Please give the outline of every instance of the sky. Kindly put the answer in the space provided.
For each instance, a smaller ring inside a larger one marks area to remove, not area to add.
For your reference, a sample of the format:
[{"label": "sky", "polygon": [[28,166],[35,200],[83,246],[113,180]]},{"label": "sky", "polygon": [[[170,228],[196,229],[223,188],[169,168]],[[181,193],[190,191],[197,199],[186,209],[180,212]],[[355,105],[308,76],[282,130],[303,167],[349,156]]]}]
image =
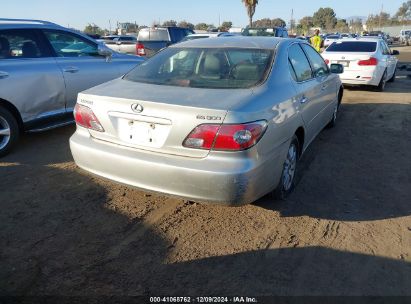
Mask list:
[{"label": "sky", "polygon": [[[172,19],[178,22],[184,20],[196,24],[202,22],[216,25],[225,21],[232,21],[234,26],[243,27],[248,24],[248,18],[242,0],[209,0],[205,1],[181,0],[72,0],[62,0],[58,1],[52,0],[30,0],[4,1],[1,5],[0,18],[21,18],[46,20],[65,26],[73,27],[82,30],[89,23],[93,23],[104,29],[114,29],[117,21],[122,22],[135,22],[139,25],[150,25]],[[259,0],[253,20],[264,18],[281,18],[288,23],[291,17],[291,10],[294,10],[294,19],[298,20],[306,15],[310,16],[321,7],[332,7],[340,19],[352,16],[366,16],[380,13],[382,6],[384,11],[393,15],[405,0],[288,0],[284,1],[274,0]]]}]

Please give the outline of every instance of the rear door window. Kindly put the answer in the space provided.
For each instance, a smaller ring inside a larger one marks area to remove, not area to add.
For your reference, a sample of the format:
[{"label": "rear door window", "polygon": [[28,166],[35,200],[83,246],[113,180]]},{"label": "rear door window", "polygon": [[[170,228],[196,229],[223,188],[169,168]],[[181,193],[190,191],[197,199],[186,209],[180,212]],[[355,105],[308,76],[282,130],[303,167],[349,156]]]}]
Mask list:
[{"label": "rear door window", "polygon": [[0,31],[0,59],[7,59],[30,58],[34,58],[47,57],[51,56],[51,52],[47,48],[44,43],[43,44],[41,38],[36,30],[19,29],[17,30],[4,30]]},{"label": "rear door window", "polygon": [[301,48],[298,44],[293,44],[289,49],[289,58],[290,66],[289,66],[291,70],[290,71],[291,74],[295,73],[295,76],[298,82],[306,81],[312,78],[312,71],[308,60],[305,54]]},{"label": "rear door window", "polygon": [[377,47],[377,42],[359,41],[338,41],[333,43],[325,50],[328,52],[366,52],[370,53],[371,52],[375,52]]}]

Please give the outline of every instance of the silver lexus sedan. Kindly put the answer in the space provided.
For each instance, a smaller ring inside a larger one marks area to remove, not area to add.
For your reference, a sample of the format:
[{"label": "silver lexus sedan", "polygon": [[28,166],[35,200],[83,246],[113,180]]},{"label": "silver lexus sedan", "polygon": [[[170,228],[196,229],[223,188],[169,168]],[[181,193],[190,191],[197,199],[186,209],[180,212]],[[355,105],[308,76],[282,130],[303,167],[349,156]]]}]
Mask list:
[{"label": "silver lexus sedan", "polygon": [[124,76],[80,93],[74,110],[77,130],[70,139],[70,146],[74,159],[78,166],[90,172],[114,181],[149,191],[159,192],[201,202],[211,202],[238,205],[250,203],[271,192],[278,198],[284,199],[293,188],[298,159],[317,134],[326,126],[335,124],[343,90],[338,74],[343,72],[343,66],[335,64],[328,67],[320,55],[309,45],[296,39],[286,39],[267,37],[225,37],[225,39],[201,39],[184,42],[165,49]]}]

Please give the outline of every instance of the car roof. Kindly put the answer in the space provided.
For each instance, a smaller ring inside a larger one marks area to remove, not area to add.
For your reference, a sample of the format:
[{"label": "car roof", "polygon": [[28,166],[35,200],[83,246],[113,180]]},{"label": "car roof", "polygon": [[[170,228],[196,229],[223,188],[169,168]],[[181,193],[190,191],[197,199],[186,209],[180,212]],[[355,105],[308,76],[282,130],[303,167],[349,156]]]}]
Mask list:
[{"label": "car roof", "polygon": [[57,24],[47,21],[42,20],[26,19],[16,19],[0,18],[0,29],[19,28],[56,28],[60,29],[65,28]]},{"label": "car roof", "polygon": [[267,49],[272,49],[276,47],[280,42],[286,41],[295,42],[297,39],[292,39],[273,37],[260,37],[238,36],[228,36],[223,39],[198,39],[186,41],[169,47],[177,47],[203,48],[224,48],[228,47],[237,48],[244,48]]},{"label": "car roof", "polygon": [[365,42],[363,41],[370,42],[377,42],[381,41],[381,38],[373,37],[360,37],[358,38],[349,38],[340,40],[338,41],[342,43],[351,42]]}]

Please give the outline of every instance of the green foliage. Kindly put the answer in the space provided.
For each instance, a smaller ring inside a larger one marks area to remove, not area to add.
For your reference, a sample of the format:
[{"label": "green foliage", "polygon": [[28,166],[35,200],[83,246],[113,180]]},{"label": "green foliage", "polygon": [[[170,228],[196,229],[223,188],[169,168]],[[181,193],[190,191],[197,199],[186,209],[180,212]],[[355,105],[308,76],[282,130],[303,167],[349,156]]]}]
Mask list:
[{"label": "green foliage", "polygon": [[194,30],[195,27],[194,24],[191,23],[184,20],[182,22],[181,20],[178,24],[179,27],[187,28],[193,30]]},{"label": "green foliage", "polygon": [[105,31],[95,24],[94,23],[92,24],[89,23],[85,28],[83,32],[89,34],[94,34],[101,35],[101,36],[105,34]]},{"label": "green foliage", "polygon": [[169,21],[164,21],[162,25],[163,26],[177,26],[177,21],[173,20],[167,20]]},{"label": "green foliage", "polygon": [[361,19],[357,18],[358,19],[351,20],[350,23],[351,32],[357,33],[361,33],[363,30],[363,24]]},{"label": "green foliage", "polygon": [[284,27],[286,26],[286,22],[283,19],[279,18],[271,19],[267,18],[263,18],[255,21],[252,23],[252,27],[261,28],[280,27]]},{"label": "green foliage", "polygon": [[348,24],[345,19],[338,19],[335,28],[338,32],[342,33],[350,31],[349,30]]},{"label": "green foliage", "polygon": [[205,31],[211,26],[205,23],[197,23],[199,24],[195,25],[195,29],[197,30],[201,30]]},{"label": "green foliage", "polygon": [[333,29],[337,23],[337,20],[336,15],[333,9],[328,7],[326,8],[321,8],[316,12],[314,13],[313,18],[313,23],[314,25],[323,29]]},{"label": "green foliage", "polygon": [[221,31],[228,31],[232,26],[232,22],[230,21],[224,21],[221,25],[219,29]]},{"label": "green foliage", "polygon": [[411,18],[411,0],[408,1],[403,3],[396,13],[395,18],[399,20],[397,21],[404,22],[409,21]]}]

